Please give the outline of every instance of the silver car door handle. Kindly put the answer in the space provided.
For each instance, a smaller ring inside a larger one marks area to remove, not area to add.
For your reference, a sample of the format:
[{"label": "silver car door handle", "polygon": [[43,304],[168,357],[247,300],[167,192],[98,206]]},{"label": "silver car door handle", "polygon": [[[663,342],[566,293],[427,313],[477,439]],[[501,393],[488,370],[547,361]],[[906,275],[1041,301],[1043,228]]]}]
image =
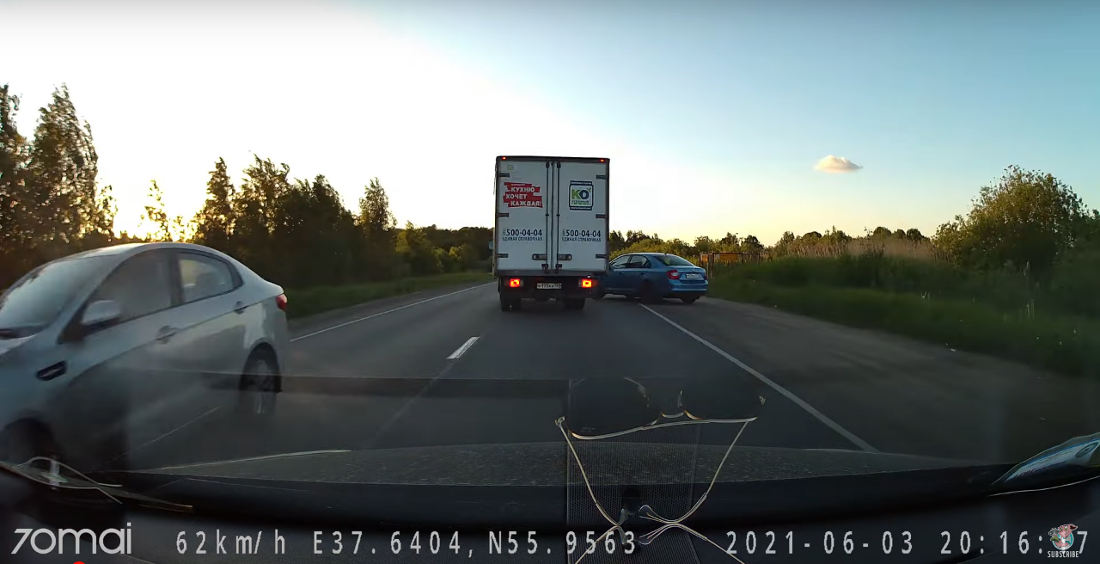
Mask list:
[{"label": "silver car door handle", "polygon": [[245,304],[241,301],[237,301],[234,305],[234,311],[239,314],[245,313],[244,312],[246,308]]},{"label": "silver car door handle", "polygon": [[158,330],[156,338],[157,342],[166,343],[170,338],[176,334],[177,330],[176,328],[169,326],[165,326]]}]

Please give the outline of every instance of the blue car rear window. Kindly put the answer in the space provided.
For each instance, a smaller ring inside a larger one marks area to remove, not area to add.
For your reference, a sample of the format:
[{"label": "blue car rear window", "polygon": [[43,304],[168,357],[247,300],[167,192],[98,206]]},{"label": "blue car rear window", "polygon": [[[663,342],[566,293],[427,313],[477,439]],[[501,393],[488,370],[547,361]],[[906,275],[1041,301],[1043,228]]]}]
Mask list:
[{"label": "blue car rear window", "polygon": [[662,255],[653,257],[662,263],[668,266],[694,266],[692,263],[676,255]]}]

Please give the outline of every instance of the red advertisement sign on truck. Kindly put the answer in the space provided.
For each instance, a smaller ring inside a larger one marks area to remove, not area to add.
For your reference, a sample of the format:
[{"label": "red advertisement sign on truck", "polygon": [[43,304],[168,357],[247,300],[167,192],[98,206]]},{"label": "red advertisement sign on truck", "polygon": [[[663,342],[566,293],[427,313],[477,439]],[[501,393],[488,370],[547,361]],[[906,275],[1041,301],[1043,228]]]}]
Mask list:
[{"label": "red advertisement sign on truck", "polygon": [[507,203],[508,207],[543,207],[542,201],[541,187],[529,183],[509,182],[505,182],[504,187],[503,200]]}]

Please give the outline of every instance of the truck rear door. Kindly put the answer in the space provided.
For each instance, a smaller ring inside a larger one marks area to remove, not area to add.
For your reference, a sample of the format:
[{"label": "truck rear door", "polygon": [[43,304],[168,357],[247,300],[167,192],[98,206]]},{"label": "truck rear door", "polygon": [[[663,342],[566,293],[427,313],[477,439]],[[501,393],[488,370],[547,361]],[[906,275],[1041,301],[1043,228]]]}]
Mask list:
[{"label": "truck rear door", "polygon": [[498,157],[496,175],[496,222],[494,251],[496,255],[495,265],[498,272],[535,274],[543,272],[544,265],[548,265],[550,223],[549,219],[551,170],[548,159],[539,157],[533,158]]},{"label": "truck rear door", "polygon": [[551,255],[557,259],[552,267],[563,273],[602,273],[606,271],[608,252],[608,180],[609,164],[606,159],[573,159],[561,158],[552,163],[553,208],[552,223]]}]

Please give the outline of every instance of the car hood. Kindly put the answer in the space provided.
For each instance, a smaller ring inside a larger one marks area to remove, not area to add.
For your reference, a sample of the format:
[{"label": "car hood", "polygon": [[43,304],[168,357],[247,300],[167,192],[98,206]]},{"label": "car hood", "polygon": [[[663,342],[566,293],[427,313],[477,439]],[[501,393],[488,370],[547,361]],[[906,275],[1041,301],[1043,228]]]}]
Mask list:
[{"label": "car hood", "polygon": [[[457,486],[559,486],[567,483],[566,468],[570,454],[566,443],[493,444],[396,448],[355,451],[316,451],[165,467],[138,472],[182,477],[205,477],[300,482],[347,483],[384,485]],[[733,448],[724,464],[720,463],[727,446],[721,445],[575,442],[577,454],[595,482],[607,484],[665,484],[707,480],[721,466],[718,482],[747,482],[857,475],[975,466],[981,462],[897,454],[870,453],[861,451],[738,446]]]}]

